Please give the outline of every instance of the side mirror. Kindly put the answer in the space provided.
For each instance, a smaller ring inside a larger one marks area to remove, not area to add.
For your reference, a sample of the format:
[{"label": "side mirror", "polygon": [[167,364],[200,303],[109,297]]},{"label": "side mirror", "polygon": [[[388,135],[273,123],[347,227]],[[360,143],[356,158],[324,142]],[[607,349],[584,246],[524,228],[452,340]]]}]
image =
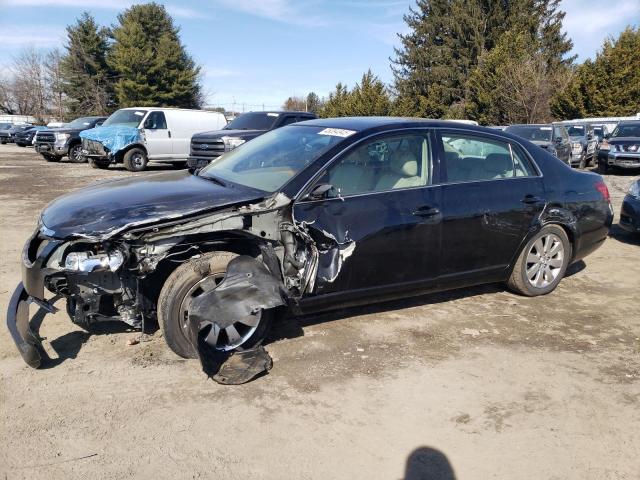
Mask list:
[{"label": "side mirror", "polygon": [[334,188],[331,184],[321,183],[314,187],[312,191],[308,194],[306,198],[309,199],[316,200],[326,198],[328,192]]},{"label": "side mirror", "polygon": [[609,139],[611,135],[610,133],[606,133],[604,136],[605,139]]},{"label": "side mirror", "polygon": [[563,138],[560,136],[559,136],[555,138],[555,143],[560,144],[563,142]]},{"label": "side mirror", "polygon": [[587,135],[587,137],[589,140],[593,139],[594,136],[593,133],[589,132]]}]

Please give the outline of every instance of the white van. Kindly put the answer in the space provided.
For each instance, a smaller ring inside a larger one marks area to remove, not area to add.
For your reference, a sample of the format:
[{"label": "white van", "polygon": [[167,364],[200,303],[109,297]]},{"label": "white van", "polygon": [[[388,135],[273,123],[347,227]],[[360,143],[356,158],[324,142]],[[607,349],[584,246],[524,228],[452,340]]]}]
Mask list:
[{"label": "white van", "polygon": [[129,171],[143,171],[149,161],[172,162],[186,162],[190,153],[190,141],[193,134],[207,130],[223,128],[227,123],[223,114],[216,112],[171,108],[134,107],[121,109],[115,112],[98,128],[82,131],[81,136],[83,143],[83,153],[89,160],[91,165],[96,168],[106,168],[113,163],[123,163]]}]

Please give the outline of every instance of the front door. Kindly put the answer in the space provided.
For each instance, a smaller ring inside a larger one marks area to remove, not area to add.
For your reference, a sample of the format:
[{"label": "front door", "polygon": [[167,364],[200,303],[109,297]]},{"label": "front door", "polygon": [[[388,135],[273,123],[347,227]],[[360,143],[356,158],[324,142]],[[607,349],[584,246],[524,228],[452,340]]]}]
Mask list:
[{"label": "front door", "polygon": [[441,131],[441,138],[444,155],[442,195],[442,241],[443,247],[440,269],[442,283],[460,276],[471,278],[499,275],[504,272],[517,253],[527,233],[544,206],[544,189],[541,178],[524,152],[517,144],[479,133]]},{"label": "front door", "polygon": [[147,117],[144,123],[144,136],[149,158],[155,159],[170,158],[173,154],[173,143],[164,112],[159,111],[152,111]]},{"label": "front door", "polygon": [[399,134],[385,134],[360,142],[331,164],[310,187],[309,192],[321,185],[332,187],[324,197],[303,199],[294,204],[294,221],[305,228],[314,239],[319,252],[319,264],[314,288],[311,294],[326,294],[357,290],[366,291],[380,291],[435,280],[437,276],[440,238],[439,188],[431,185],[434,171],[433,152],[434,137],[426,130],[415,130]]}]

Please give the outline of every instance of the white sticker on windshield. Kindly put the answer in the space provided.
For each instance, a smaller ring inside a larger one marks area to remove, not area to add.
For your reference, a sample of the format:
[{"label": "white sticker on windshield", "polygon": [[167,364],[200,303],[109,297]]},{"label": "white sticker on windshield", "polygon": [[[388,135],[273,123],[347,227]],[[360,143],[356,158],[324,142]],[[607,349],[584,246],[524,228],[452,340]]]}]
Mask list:
[{"label": "white sticker on windshield", "polygon": [[356,133],[356,131],[344,129],[330,128],[325,128],[325,129],[317,133],[320,135],[324,135],[342,137],[347,137]]},{"label": "white sticker on windshield", "polygon": [[274,117],[278,117],[280,115],[277,113],[267,113],[268,116]]},{"label": "white sticker on windshield", "polygon": [[552,129],[552,127],[540,127],[540,130],[547,131],[553,130]]},{"label": "white sticker on windshield", "polygon": [[133,113],[136,115],[139,116],[144,116],[145,112],[139,112],[137,111]]}]

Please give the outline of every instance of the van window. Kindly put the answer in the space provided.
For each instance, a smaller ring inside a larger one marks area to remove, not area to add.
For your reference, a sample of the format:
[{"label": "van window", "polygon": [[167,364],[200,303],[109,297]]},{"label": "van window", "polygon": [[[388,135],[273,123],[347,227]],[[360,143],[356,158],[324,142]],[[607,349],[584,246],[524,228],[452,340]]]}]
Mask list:
[{"label": "van window", "polygon": [[147,112],[146,110],[126,110],[122,109],[115,112],[104,121],[103,126],[122,125],[137,128]]},{"label": "van window", "polygon": [[145,129],[150,129],[154,130],[163,129],[167,129],[167,125],[165,116],[163,112],[157,111],[153,111],[155,112],[151,112],[145,121],[144,126]]}]

